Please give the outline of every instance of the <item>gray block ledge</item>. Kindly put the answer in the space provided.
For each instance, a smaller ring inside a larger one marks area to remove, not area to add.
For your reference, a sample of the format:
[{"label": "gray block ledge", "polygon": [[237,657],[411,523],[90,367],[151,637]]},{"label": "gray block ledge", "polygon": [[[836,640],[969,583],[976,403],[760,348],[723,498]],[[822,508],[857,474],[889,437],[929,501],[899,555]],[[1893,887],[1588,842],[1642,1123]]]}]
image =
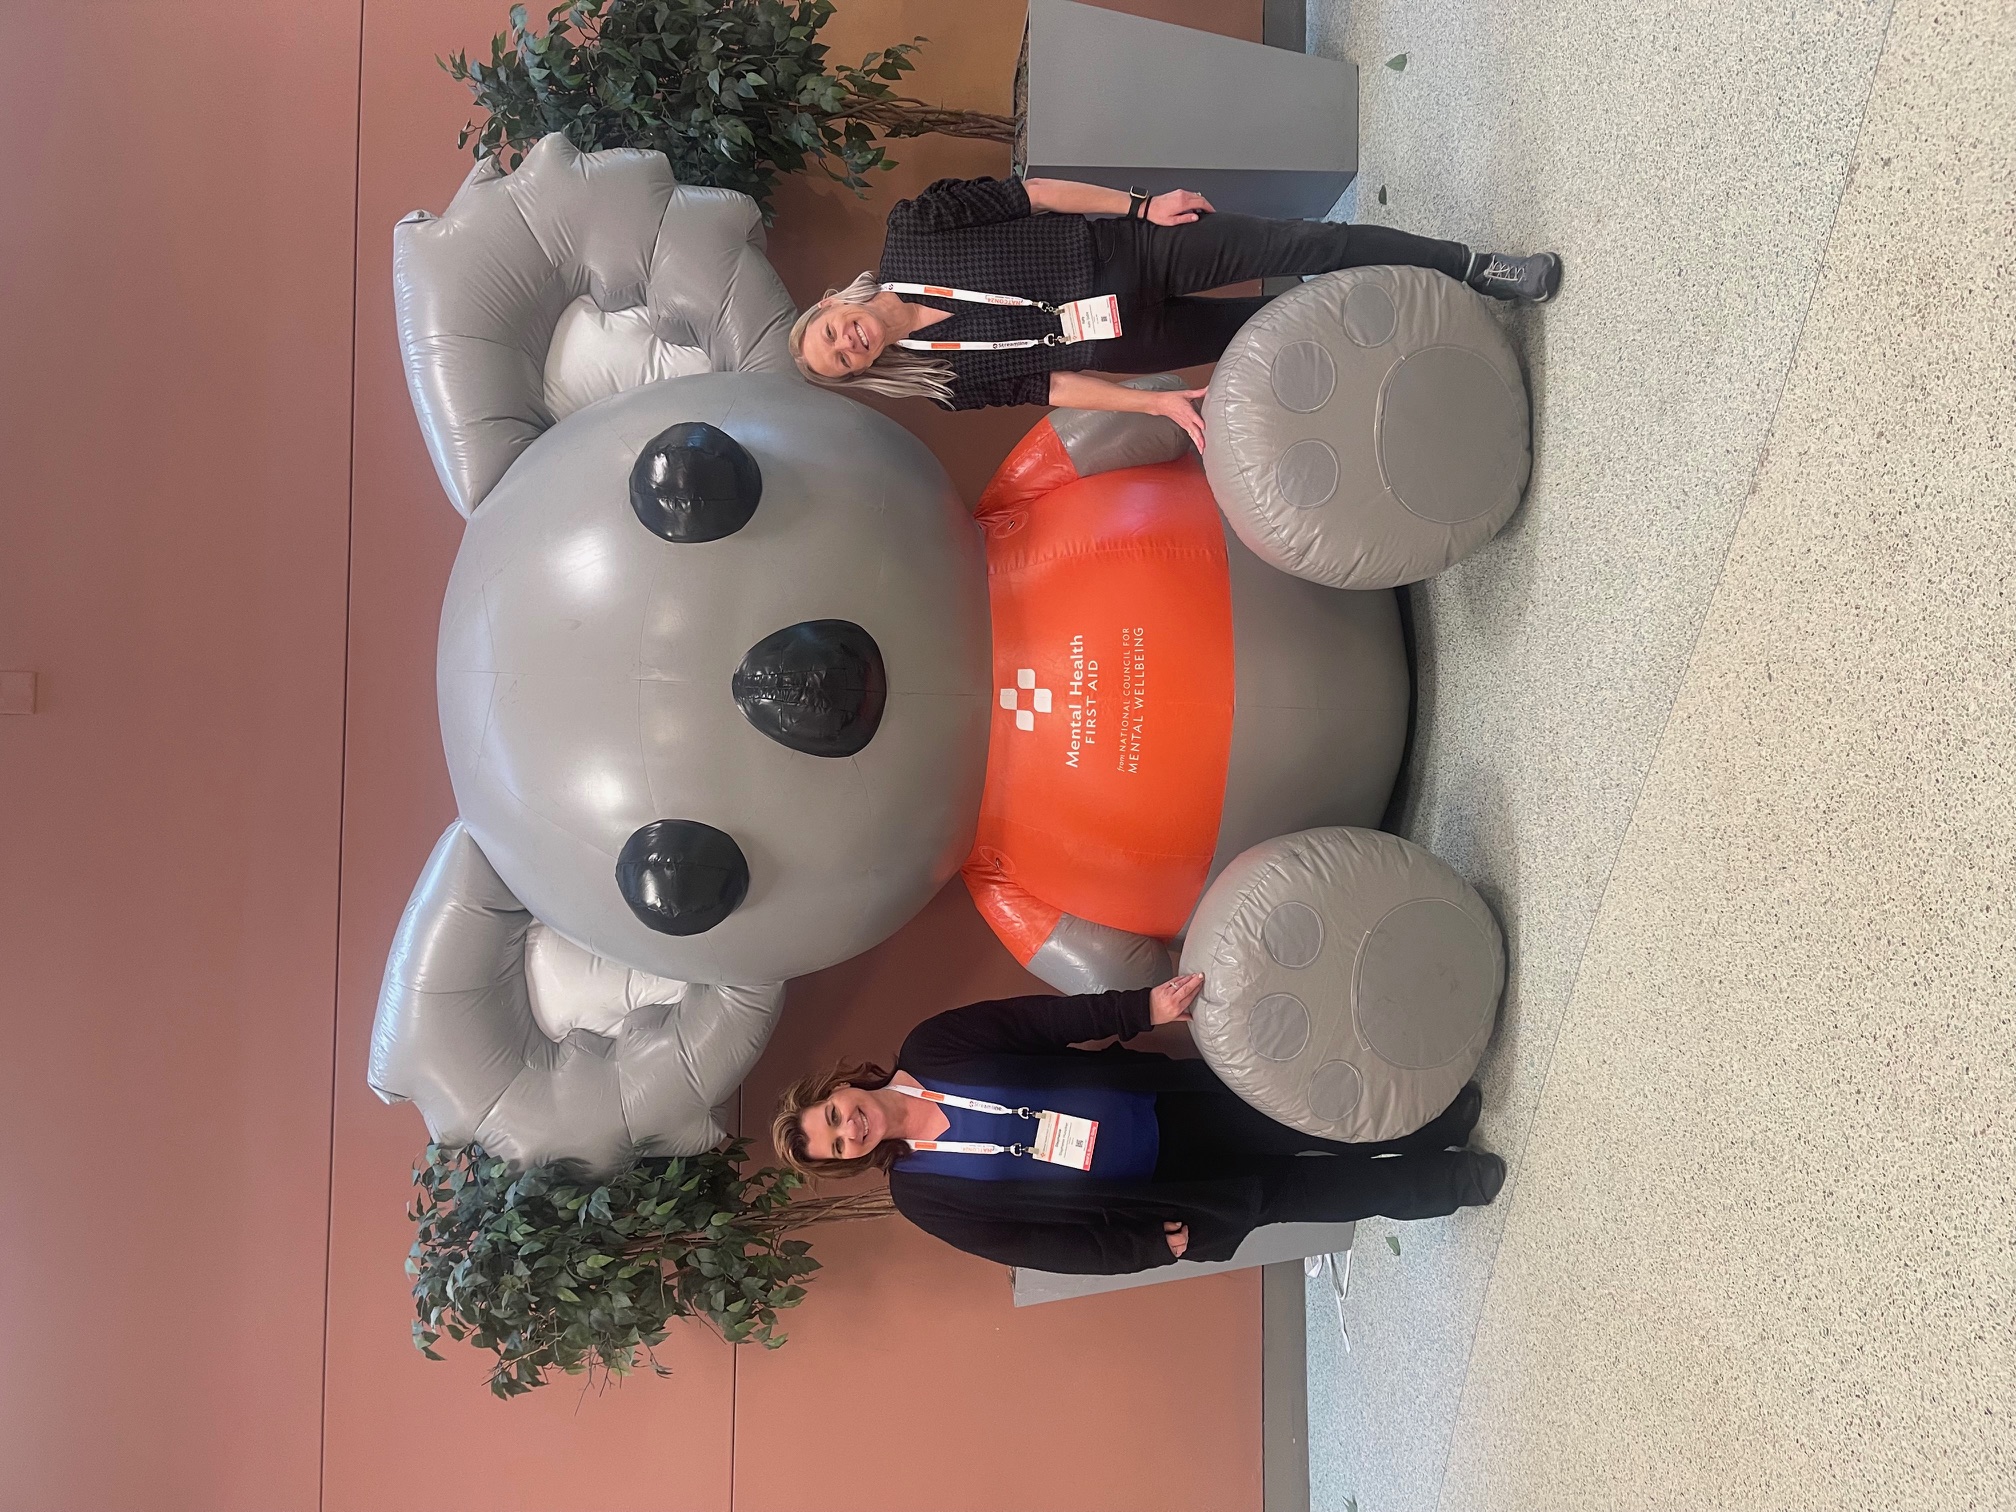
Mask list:
[{"label": "gray block ledge", "polygon": [[1199,189],[1220,211],[1290,218],[1320,218],[1329,211],[1357,171],[1358,76],[1355,64],[1153,21],[1064,0],[1030,0],[1028,27],[1027,176],[1065,178],[1120,188]]}]

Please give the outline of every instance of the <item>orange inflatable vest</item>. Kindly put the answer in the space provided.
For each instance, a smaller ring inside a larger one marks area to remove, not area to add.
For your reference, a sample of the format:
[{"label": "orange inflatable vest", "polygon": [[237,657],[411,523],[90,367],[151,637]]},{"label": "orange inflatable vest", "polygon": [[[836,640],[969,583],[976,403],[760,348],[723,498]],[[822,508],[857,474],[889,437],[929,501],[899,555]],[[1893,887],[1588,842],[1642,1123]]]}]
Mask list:
[{"label": "orange inflatable vest", "polygon": [[977,840],[963,874],[980,910],[1017,959],[1027,965],[1063,913],[1165,940],[1182,929],[1206,883],[1223,807],[1234,710],[1234,645],[1226,550],[1218,508],[1196,458],[1079,477],[1047,420],[1010,453],[982,496],[975,515],[986,532],[996,697]]}]

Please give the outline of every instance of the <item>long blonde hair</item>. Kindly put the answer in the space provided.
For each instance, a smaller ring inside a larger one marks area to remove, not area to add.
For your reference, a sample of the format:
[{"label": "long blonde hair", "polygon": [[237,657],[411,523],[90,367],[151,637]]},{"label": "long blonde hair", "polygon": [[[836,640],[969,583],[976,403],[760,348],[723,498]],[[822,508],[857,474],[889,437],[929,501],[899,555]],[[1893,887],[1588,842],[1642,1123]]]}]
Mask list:
[{"label": "long blonde hair", "polygon": [[842,289],[828,289],[824,297],[797,317],[787,337],[789,352],[802,375],[815,384],[845,392],[868,393],[887,398],[921,397],[949,407],[954,373],[949,363],[891,344],[885,347],[868,369],[836,378],[814,373],[801,352],[804,336],[811,321],[832,300],[853,304],[868,304],[880,291],[880,280],[872,270],[863,272]]}]

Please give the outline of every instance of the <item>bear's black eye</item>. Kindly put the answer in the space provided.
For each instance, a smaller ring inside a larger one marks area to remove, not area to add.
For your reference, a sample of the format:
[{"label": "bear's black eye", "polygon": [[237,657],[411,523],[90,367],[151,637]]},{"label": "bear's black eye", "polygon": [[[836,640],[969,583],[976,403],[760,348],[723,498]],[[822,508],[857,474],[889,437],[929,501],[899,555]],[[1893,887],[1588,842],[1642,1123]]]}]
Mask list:
[{"label": "bear's black eye", "polygon": [[731,680],[732,697],[751,724],[772,739],[792,749],[824,758],[856,755],[872,741],[884,711],[887,693],[886,673],[879,647],[866,630],[849,620],[828,619],[799,623],[768,635],[749,651]]},{"label": "bear's black eye", "polygon": [[734,839],[722,830],[692,820],[656,820],[636,830],[620,852],[615,872],[620,893],[637,918],[656,932],[687,937],[706,932],[728,917],[746,897],[751,879],[746,859]]},{"label": "bear's black eye", "polygon": [[664,540],[677,543],[702,543],[730,536],[748,524],[760,501],[763,480],[757,462],[740,443],[719,428],[704,422],[681,422],[656,435],[641,451],[630,474],[630,503],[641,523]]}]

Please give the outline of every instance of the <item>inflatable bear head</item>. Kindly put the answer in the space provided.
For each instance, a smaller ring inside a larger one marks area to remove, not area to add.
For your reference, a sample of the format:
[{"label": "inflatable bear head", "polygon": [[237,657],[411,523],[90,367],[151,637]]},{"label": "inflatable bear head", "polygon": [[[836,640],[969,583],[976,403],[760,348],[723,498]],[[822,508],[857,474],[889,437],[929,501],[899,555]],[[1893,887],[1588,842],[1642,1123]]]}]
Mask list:
[{"label": "inflatable bear head", "polygon": [[915,438],[871,409],[777,373],[714,373],[655,383],[600,402],[554,426],[529,447],[471,517],[445,597],[437,670],[444,747],[462,819],[501,879],[534,916],[595,953],[663,976],[704,983],[770,983],[841,961],[886,938],[956,872],[971,844],[985,766],[991,696],[985,565],[978,533],[940,466]]}]

